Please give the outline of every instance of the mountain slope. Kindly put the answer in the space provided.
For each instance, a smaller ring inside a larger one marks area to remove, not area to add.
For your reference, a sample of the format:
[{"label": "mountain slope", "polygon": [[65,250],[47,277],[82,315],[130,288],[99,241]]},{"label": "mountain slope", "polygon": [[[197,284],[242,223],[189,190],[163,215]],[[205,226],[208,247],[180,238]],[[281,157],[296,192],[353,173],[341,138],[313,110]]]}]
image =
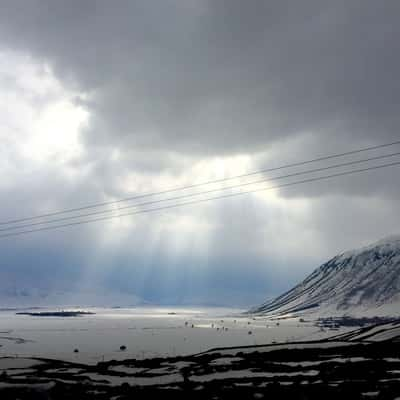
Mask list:
[{"label": "mountain slope", "polygon": [[266,314],[276,314],[280,315],[290,313],[314,312],[336,314],[349,314],[371,312],[391,315],[400,312],[400,236],[395,236],[380,241],[370,246],[340,254],[318,268],[302,282],[286,293],[251,310],[251,312]]}]

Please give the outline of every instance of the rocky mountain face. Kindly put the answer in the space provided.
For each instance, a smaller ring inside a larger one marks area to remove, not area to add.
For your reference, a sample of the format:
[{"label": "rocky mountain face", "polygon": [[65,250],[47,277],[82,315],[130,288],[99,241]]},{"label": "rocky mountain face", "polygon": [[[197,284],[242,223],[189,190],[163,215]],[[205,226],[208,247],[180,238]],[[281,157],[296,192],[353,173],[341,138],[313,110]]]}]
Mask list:
[{"label": "rocky mountain face", "polygon": [[289,291],[273,300],[251,310],[256,313],[281,315],[291,313],[299,314],[303,313],[346,314],[355,314],[359,312],[381,314],[400,314],[400,235],[382,240],[370,246],[340,254],[318,268],[302,282]]}]

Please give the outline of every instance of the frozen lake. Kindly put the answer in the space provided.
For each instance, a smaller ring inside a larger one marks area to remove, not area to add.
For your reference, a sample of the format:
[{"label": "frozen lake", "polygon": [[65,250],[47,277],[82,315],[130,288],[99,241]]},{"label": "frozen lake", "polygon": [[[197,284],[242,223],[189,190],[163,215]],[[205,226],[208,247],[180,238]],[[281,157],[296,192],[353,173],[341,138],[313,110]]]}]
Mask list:
[{"label": "frozen lake", "polygon": [[[140,307],[138,308],[85,308],[81,310],[94,312],[95,314],[76,317],[41,317],[25,315],[16,315],[15,311],[0,311],[0,356],[32,356],[62,359],[86,363],[96,363],[103,360],[134,358],[146,358],[162,356],[186,355],[204,351],[215,347],[238,346],[290,341],[311,340],[323,338],[334,334],[328,331],[323,332],[312,323],[299,322],[298,318],[283,320],[279,322],[261,318],[251,318],[240,315],[242,310],[221,308],[190,308]],[[122,345],[128,348],[124,351],[119,350]],[[55,309],[39,311],[60,311]],[[79,353],[74,353],[74,349],[79,349]]]}]

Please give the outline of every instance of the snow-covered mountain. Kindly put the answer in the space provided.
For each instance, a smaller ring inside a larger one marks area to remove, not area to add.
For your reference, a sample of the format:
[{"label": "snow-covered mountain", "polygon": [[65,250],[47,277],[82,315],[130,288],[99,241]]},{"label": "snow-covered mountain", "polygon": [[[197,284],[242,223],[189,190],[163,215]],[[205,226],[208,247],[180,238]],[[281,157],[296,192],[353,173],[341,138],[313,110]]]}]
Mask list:
[{"label": "snow-covered mountain", "polygon": [[300,314],[306,313],[311,314],[316,313],[326,315],[357,315],[364,314],[385,315],[400,315],[400,236],[394,236],[357,250],[346,252],[335,257],[318,268],[302,282],[286,293],[251,310],[256,313],[280,315],[289,313]]}]

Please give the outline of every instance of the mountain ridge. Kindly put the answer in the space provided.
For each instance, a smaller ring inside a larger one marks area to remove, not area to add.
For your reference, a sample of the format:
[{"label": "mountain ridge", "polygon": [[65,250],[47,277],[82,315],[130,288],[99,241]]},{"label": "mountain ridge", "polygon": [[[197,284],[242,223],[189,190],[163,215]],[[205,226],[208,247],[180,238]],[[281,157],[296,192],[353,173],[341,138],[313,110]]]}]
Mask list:
[{"label": "mountain ridge", "polygon": [[272,300],[250,310],[252,313],[281,315],[285,314],[316,313],[339,315],[375,313],[377,315],[394,315],[396,303],[400,311],[400,235],[394,235],[378,241],[373,244],[339,254],[320,266],[301,282],[292,289]]}]

